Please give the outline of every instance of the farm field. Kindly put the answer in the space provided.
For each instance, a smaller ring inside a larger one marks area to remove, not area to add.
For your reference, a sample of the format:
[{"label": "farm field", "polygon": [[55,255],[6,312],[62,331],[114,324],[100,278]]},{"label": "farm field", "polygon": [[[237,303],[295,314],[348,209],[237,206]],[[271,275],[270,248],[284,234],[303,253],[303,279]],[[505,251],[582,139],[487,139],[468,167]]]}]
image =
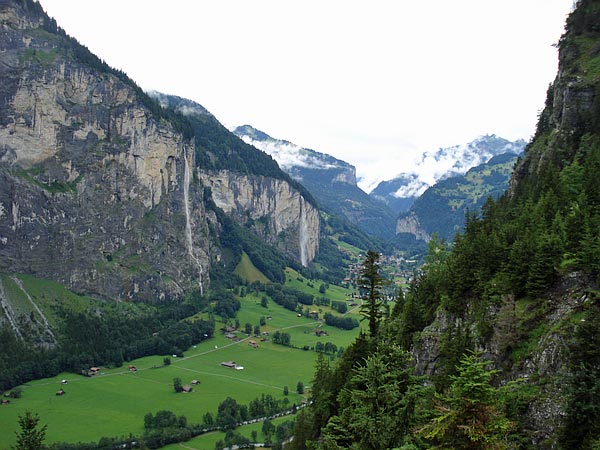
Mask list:
[{"label": "farm field", "polygon": [[[184,449],[193,450],[212,450],[215,448],[215,444],[220,440],[224,440],[225,436],[225,432],[216,431],[201,435],[186,442],[181,445],[179,443],[166,446],[161,449],[164,450],[180,450]],[[264,442],[265,438],[262,432],[262,422],[251,424],[239,427],[234,430],[245,437],[250,438],[253,430],[257,431],[257,438],[258,442]],[[272,420],[272,424],[275,426],[287,421],[294,420],[295,416],[291,415],[285,417]]]},{"label": "farm field", "polygon": [[[41,424],[47,424],[46,442],[96,442],[103,436],[142,435],[144,415],[166,409],[187,417],[189,423],[199,423],[206,412],[215,415],[220,402],[230,395],[243,405],[265,393],[283,400],[283,387],[288,386],[290,404],[302,402],[302,397],[294,391],[299,380],[308,388],[313,377],[316,354],[313,350],[301,350],[303,346],[312,347],[318,342],[333,342],[339,347],[347,347],[357,335],[358,329],[343,331],[286,310],[269,298],[267,308],[261,306],[262,292],[248,294],[240,299],[242,306],[237,318],[243,331],[245,322],[258,325],[261,317],[271,317],[259,330],[270,334],[278,330],[291,334],[291,347],[286,347],[239,332],[235,340],[228,340],[218,329],[225,324],[217,323],[215,337],[187,350],[180,358],[165,355],[146,357],[126,363],[121,368],[102,368],[101,373],[91,378],[65,372],[55,377],[30,382],[22,386],[22,399],[12,399],[10,405],[0,406],[0,448],[10,448],[14,443],[18,415],[30,411],[39,414]],[[184,385],[198,379],[200,383],[190,394],[174,392],[172,380],[178,376]],[[234,361],[245,369],[236,370],[220,366],[222,361]],[[216,436],[209,447],[189,447],[194,448],[213,448],[216,441],[223,438],[219,433],[210,433]],[[162,360],[166,356],[171,357],[171,364],[165,367]],[[67,392],[62,397],[55,394],[61,387]],[[128,364],[136,365],[137,372],[129,372]],[[315,330],[327,331],[327,335],[317,336]],[[249,340],[254,340],[259,347],[249,346]],[[200,442],[210,438],[200,436]],[[68,380],[66,385],[61,384],[62,379]],[[331,310],[323,306],[323,313]]]}]

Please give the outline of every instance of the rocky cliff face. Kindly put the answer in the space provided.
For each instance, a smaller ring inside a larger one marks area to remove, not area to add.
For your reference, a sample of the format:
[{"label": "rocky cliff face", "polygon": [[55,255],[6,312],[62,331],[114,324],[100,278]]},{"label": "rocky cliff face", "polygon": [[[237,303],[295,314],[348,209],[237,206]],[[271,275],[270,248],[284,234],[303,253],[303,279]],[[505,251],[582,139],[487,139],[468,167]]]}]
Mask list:
[{"label": "rocky cliff face", "polygon": [[359,228],[366,234],[388,239],[394,236],[395,216],[384,204],[372,198],[358,187],[356,183],[356,170],[354,166],[327,154],[301,147],[285,140],[272,138],[267,134],[248,125],[236,127],[233,132],[245,142],[250,144],[272,156],[289,176],[301,183],[319,203],[319,207],[329,214],[340,215]]},{"label": "rocky cliff face", "polygon": [[431,237],[421,226],[419,220],[417,216],[414,212],[411,212],[402,217],[399,218],[396,225],[396,234],[404,233],[414,235],[416,239],[424,241],[428,243]]},{"label": "rocky cliff face", "polygon": [[[151,99],[121,72],[113,70],[64,33],[35,1],[1,0],[0,5],[0,267],[0,272],[22,272],[62,282],[72,290],[110,299],[132,299],[159,301],[180,297],[190,289],[206,290],[211,262],[220,258],[218,239],[220,225],[214,212],[205,207],[206,186],[221,186],[226,178],[232,191],[214,189],[227,211],[245,222],[249,217],[267,225],[253,227],[266,241],[274,243],[307,266],[318,249],[319,221],[317,212],[272,161],[267,169],[255,156],[261,152],[243,144],[220,125],[205,109],[185,99],[178,99],[179,108],[169,109],[169,96],[158,95],[158,102]],[[218,165],[225,168],[229,159],[236,159],[231,169],[217,172],[214,180],[196,167],[205,163],[212,147],[226,151],[230,158]],[[232,171],[249,171],[255,166],[274,175],[236,178]],[[191,121],[194,114],[202,120]]]},{"label": "rocky cliff face", "polygon": [[[477,295],[463,291],[468,300],[461,315],[439,309],[432,323],[422,331],[412,350],[416,363],[416,372],[432,374],[439,370],[444,353],[444,344],[451,342],[459,330],[490,358],[500,372],[500,383],[504,385],[513,382],[532,391],[523,407],[521,424],[532,448],[559,449],[565,425],[573,436],[586,436],[585,420],[598,422],[590,407],[586,413],[579,412],[598,401],[592,389],[583,390],[576,381],[578,369],[587,375],[593,384],[597,382],[597,362],[594,357],[577,355],[577,346],[589,344],[591,356],[598,347],[591,341],[582,341],[578,334],[585,325],[596,320],[598,279],[597,273],[589,270],[589,261],[578,265],[571,264],[588,251],[588,242],[578,237],[573,243],[566,240],[557,261],[544,270],[547,278],[538,292],[529,288],[500,291],[488,297],[506,274],[501,268],[489,276],[486,293]],[[598,156],[598,136],[600,132],[600,27],[600,9],[597,1],[582,0],[567,21],[567,31],[560,41],[559,70],[556,80],[549,89],[545,107],[540,116],[535,137],[527,147],[525,157],[517,166],[511,181],[508,202],[498,204],[525,217],[534,217],[533,210],[549,199],[557,201],[560,207],[547,214],[551,218],[563,216],[581,208],[582,213],[577,219],[578,226],[584,226],[586,220],[597,215],[597,185],[592,178],[597,171],[592,158]],[[511,241],[527,244],[552,226],[550,218],[547,224],[516,239],[501,238],[511,251],[517,248]],[[502,226],[490,219],[480,237],[490,239]],[[569,169],[582,166],[590,179],[584,186]],[[577,186],[572,199],[559,197],[570,182]],[[453,266],[457,274],[471,263],[463,254],[464,260]],[[500,266],[506,266],[510,255],[495,262]],[[504,215],[503,219],[514,225],[524,224]],[[536,206],[519,210],[516,206],[528,203]],[[524,257],[522,261],[529,265],[534,257]],[[591,439],[598,435],[592,431]],[[539,215],[535,220],[543,222]]]},{"label": "rocky cliff face", "polygon": [[200,171],[199,176],[203,183],[211,188],[213,199],[218,207],[238,221],[251,227],[266,241],[278,247],[286,253],[299,261],[305,266],[314,259],[319,243],[319,217],[317,209],[309,203],[288,183],[282,180],[260,176],[239,175],[226,171],[210,172]]},{"label": "rocky cliff face", "polygon": [[[216,219],[204,210],[202,192],[198,183],[184,177],[194,158],[193,145],[170,125],[155,118],[139,98],[139,89],[113,73],[100,71],[81,61],[74,53],[79,48],[62,36],[53,34],[45,29],[48,19],[30,3],[3,2],[0,6],[0,76],[2,80],[0,117],[0,271],[29,273],[63,282],[75,291],[92,293],[104,298],[157,300],[181,295],[185,290],[205,284],[212,250],[208,236],[208,223]],[[192,238],[186,239],[186,225]]]}]

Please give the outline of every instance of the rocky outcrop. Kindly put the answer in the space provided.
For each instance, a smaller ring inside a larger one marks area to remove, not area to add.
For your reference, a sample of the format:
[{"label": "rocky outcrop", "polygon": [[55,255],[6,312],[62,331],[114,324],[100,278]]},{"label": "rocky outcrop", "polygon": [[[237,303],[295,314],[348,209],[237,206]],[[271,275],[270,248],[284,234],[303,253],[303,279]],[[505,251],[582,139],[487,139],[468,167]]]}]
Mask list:
[{"label": "rocky outcrop", "polygon": [[345,169],[339,173],[333,178],[332,182],[337,183],[337,182],[342,183],[350,184],[351,185],[356,186],[357,182],[356,177],[356,170],[354,166],[345,167]]},{"label": "rocky outcrop", "polygon": [[398,218],[396,226],[396,234],[405,233],[409,234],[414,235],[416,239],[424,241],[428,243],[431,237],[426,231],[422,229],[417,216],[414,212],[410,212],[402,217]]},{"label": "rocky outcrop", "polygon": [[240,222],[251,226],[266,241],[277,246],[289,255],[298,260],[305,266],[314,259],[319,243],[319,217],[317,209],[309,203],[287,181],[261,176],[251,176],[235,174],[228,171],[208,172],[200,171],[199,176],[203,184],[211,188],[213,200],[217,206]]},{"label": "rocky outcrop", "polygon": [[[251,158],[261,152],[252,148],[230,148],[238,139],[225,130],[209,134],[221,126],[205,109],[182,98],[185,108],[171,110],[148,97],[123,73],[113,70],[64,33],[34,0],[0,0],[0,197],[0,272],[29,274],[58,281],[75,291],[107,299],[157,301],[179,298],[191,289],[206,290],[212,261],[220,260],[219,225],[215,212],[204,207],[208,191],[200,180],[214,188],[217,204],[239,219],[255,221],[251,228],[306,266],[314,257],[318,247],[319,225],[318,212],[274,163],[265,170],[275,177],[246,175],[239,177],[227,169],[215,174],[216,179],[197,168],[208,161],[200,159],[211,149],[195,149],[195,138],[204,131],[219,142],[210,144],[237,155],[235,170],[243,170],[244,157]],[[211,119],[206,129],[190,120],[190,114]],[[167,97],[157,97],[162,104]]]},{"label": "rocky outcrop", "polygon": [[[185,179],[186,164],[193,165],[194,151],[192,144],[168,122],[155,117],[143,101],[139,88],[117,73],[97,69],[103,65],[90,54],[92,64],[75,56],[78,47],[66,37],[44,30],[44,16],[25,9],[33,7],[31,3],[3,2],[0,6],[1,33],[0,74],[3,84],[0,98],[0,271],[28,273],[62,282],[73,290],[112,299],[162,300],[180,296],[188,289],[201,286],[210,266],[211,242],[208,235],[208,223],[217,220],[204,209],[203,192],[198,183]],[[191,240],[186,238],[186,226],[190,227]]]}]

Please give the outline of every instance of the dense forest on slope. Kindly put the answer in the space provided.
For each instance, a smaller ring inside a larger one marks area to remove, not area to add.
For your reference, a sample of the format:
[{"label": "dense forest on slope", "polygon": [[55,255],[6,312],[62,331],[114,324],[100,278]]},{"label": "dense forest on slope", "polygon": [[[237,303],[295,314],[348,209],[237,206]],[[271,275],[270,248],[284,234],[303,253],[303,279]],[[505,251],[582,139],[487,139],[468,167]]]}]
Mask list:
[{"label": "dense forest on slope", "polygon": [[379,332],[360,336],[334,368],[321,358],[315,372],[312,408],[298,418],[292,448],[342,449],[491,448],[538,448],[593,449],[600,445],[600,347],[596,341],[600,325],[600,298],[598,287],[600,272],[600,109],[600,1],[582,0],[567,20],[566,32],[559,43],[560,74],[549,90],[545,108],[540,115],[537,130],[513,176],[510,190],[497,200],[488,199],[479,215],[468,214],[464,233],[457,236],[451,248],[445,242],[433,239],[423,272],[414,279],[409,289],[380,320]]}]

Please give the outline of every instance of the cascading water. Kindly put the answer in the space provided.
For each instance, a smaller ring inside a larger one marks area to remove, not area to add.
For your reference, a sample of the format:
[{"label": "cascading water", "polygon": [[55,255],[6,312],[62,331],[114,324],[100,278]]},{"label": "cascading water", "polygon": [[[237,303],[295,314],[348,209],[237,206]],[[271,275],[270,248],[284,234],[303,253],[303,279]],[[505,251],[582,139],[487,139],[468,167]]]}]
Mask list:
[{"label": "cascading water", "polygon": [[186,245],[191,261],[197,266],[199,273],[198,282],[199,284],[200,294],[203,295],[203,283],[202,279],[203,271],[202,265],[194,253],[193,248],[192,232],[190,216],[189,199],[190,171],[186,152],[184,152],[184,184],[183,188],[184,200],[184,206],[186,221],[186,226],[185,230],[186,236]]},{"label": "cascading water", "polygon": [[306,206],[303,198],[300,197],[299,235],[299,239],[300,261],[303,266],[308,266],[308,232],[307,215]]}]

